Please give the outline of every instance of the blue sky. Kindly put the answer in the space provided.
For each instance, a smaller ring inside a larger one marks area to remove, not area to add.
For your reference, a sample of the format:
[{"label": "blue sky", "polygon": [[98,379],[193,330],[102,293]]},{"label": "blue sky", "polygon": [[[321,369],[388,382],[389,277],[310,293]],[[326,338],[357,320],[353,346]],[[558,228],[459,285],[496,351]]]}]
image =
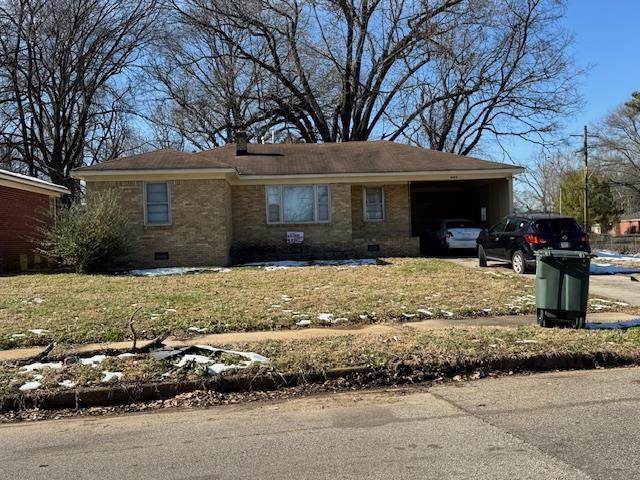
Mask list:
[{"label": "blue sky", "polygon": [[[580,91],[586,101],[583,110],[566,122],[566,134],[581,134],[584,125],[597,121],[629,98],[631,93],[640,89],[640,0],[569,0],[565,26],[574,34],[575,38],[572,54],[577,64],[583,67],[590,66],[585,77],[581,80]],[[539,148],[519,142],[510,149],[513,160],[517,163],[525,163]],[[581,140],[573,139],[576,143]]]}]

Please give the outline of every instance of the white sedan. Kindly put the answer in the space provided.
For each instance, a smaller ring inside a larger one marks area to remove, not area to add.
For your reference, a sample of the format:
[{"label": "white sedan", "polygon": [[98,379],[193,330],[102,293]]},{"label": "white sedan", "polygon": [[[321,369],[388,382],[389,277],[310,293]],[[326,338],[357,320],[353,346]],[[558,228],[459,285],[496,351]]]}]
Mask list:
[{"label": "white sedan", "polygon": [[473,221],[466,219],[451,218],[449,219],[441,219],[436,222],[433,229],[429,233],[429,235],[438,247],[446,250],[461,249],[476,249],[476,241],[482,229]]}]

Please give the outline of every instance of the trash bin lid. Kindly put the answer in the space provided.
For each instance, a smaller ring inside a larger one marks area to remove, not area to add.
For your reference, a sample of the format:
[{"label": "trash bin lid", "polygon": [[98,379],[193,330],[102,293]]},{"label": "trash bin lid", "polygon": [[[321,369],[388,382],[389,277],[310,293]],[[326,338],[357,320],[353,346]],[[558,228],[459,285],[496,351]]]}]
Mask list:
[{"label": "trash bin lid", "polygon": [[588,252],[583,251],[565,250],[560,250],[548,248],[535,251],[534,254],[539,258],[549,257],[566,258],[592,258],[596,256]]}]

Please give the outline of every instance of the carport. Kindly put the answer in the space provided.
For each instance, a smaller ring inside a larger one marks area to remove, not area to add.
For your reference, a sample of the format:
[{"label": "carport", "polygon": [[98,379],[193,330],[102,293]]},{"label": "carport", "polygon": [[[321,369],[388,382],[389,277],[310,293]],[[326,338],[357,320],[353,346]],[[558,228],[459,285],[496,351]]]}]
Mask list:
[{"label": "carport", "polygon": [[501,218],[511,213],[513,209],[513,200],[512,177],[503,178],[481,178],[465,180],[453,179],[445,181],[415,181],[410,183],[412,235],[421,237],[421,249],[424,244],[422,240],[428,226],[438,219],[447,218],[463,218],[473,220],[483,227],[487,227],[494,224]]}]

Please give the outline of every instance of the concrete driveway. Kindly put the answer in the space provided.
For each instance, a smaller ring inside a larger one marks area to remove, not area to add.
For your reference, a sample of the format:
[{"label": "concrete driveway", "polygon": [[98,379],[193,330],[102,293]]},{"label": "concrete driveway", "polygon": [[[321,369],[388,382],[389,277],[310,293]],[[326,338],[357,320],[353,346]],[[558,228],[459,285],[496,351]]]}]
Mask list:
[{"label": "concrete driveway", "polygon": [[[600,296],[626,303],[632,306],[640,306],[640,282],[632,281],[630,275],[619,274],[615,275],[590,275],[590,294],[593,296]],[[442,259],[467,267],[480,269],[477,258],[473,257],[442,257]],[[482,269],[490,271],[493,270],[503,273],[511,272],[509,264],[499,262],[489,261],[488,267]],[[528,273],[527,276],[534,277],[534,273]]]}]

